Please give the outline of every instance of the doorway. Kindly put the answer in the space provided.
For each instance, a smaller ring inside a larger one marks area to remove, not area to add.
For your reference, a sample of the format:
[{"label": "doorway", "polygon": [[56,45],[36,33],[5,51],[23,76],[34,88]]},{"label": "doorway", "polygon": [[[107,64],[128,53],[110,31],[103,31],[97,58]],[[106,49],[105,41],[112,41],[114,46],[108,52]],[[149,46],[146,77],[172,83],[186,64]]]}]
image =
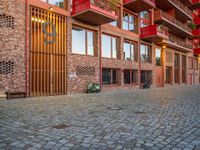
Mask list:
[{"label": "doorway", "polygon": [[30,43],[30,95],[33,96],[61,95],[66,93],[66,17],[61,15],[34,7],[31,7],[31,14],[30,27],[31,31],[30,34],[31,38]]}]

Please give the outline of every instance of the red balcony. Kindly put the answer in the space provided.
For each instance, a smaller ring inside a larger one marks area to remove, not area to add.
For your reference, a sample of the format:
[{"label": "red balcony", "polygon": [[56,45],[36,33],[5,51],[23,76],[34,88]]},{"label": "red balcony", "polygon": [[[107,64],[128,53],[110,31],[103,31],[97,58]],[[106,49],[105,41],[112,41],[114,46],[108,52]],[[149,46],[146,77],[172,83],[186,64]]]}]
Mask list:
[{"label": "red balcony", "polygon": [[196,48],[195,50],[194,48],[194,55],[200,55],[200,48]]},{"label": "red balcony", "polygon": [[123,3],[125,7],[132,11],[137,12],[137,13],[142,11],[147,10],[154,8],[155,8],[155,0],[123,0]]},{"label": "red balcony", "polygon": [[200,0],[192,0],[192,5],[189,7],[194,10],[200,8]]},{"label": "red balcony", "polygon": [[180,21],[184,22],[188,20],[192,20],[192,11],[185,5],[179,0],[156,0],[156,6],[161,9],[165,11],[172,10],[174,10],[175,15],[178,19],[179,18]]},{"label": "red balcony", "polygon": [[185,41],[184,40],[184,39],[178,37],[171,34],[169,34],[169,39],[167,40],[162,40],[162,42],[158,42],[157,44],[165,45],[171,48],[184,52],[191,52],[193,48],[193,43],[188,41],[189,42]]},{"label": "red balcony", "polygon": [[141,28],[141,39],[152,42],[159,42],[163,40],[164,39],[168,40],[166,39],[170,38],[168,36],[168,32],[167,28],[163,28],[162,26],[156,25],[152,25],[150,26],[146,26],[148,27]]},{"label": "red balcony", "polygon": [[109,1],[107,0],[73,0],[72,9],[72,17],[73,17],[82,21],[88,23],[95,25],[100,25],[108,23],[114,21],[118,19],[118,7]]},{"label": "red balcony", "polygon": [[200,17],[194,17],[193,22],[195,25],[200,25]]},{"label": "red balcony", "polygon": [[194,37],[200,37],[200,29],[196,29],[192,31]]},{"label": "red balcony", "polygon": [[164,24],[168,27],[169,31],[170,32],[174,34],[183,38],[186,36],[192,37],[192,30],[188,25],[183,23],[178,20],[173,16],[161,10],[157,10],[156,12],[155,10],[154,17],[154,22],[158,24]]}]

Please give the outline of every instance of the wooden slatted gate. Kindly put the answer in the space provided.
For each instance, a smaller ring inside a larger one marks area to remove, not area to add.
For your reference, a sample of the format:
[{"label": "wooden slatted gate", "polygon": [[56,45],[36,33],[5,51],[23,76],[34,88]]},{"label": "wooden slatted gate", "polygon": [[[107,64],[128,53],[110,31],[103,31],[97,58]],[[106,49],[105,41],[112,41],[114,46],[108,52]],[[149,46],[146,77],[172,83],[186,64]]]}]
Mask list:
[{"label": "wooden slatted gate", "polygon": [[35,7],[31,7],[31,27],[30,56],[30,92],[31,96],[38,96],[55,95],[66,94],[66,17],[52,12],[40,9]]}]

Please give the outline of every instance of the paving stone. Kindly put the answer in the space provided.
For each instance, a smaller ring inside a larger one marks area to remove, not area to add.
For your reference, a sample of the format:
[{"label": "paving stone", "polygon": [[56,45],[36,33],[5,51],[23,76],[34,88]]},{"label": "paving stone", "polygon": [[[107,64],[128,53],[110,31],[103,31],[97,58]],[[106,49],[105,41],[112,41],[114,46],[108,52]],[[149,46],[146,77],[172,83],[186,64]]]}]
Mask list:
[{"label": "paving stone", "polygon": [[[60,149],[64,150],[71,149],[79,150],[88,149],[100,150],[112,149],[157,150],[155,149],[184,150],[199,150],[200,140],[200,113],[199,109],[200,105],[200,85],[192,86],[175,86],[158,89],[140,90],[118,90],[111,92],[96,94],[81,94],[51,97],[33,97],[25,99],[5,101],[0,101],[0,149],[15,149],[50,149],[55,150]],[[65,129],[56,129],[52,127],[56,125],[66,125]]]}]

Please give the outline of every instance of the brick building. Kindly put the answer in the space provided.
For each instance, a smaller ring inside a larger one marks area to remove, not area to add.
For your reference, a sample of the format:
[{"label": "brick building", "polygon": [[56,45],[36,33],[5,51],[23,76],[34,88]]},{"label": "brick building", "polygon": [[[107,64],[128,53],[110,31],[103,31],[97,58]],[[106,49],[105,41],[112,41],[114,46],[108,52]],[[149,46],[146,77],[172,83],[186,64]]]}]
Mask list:
[{"label": "brick building", "polygon": [[200,0],[126,0],[122,1],[114,0],[72,0],[72,2],[65,0],[0,0],[0,71],[0,93],[8,92],[13,93],[18,93],[25,92],[27,96],[39,96],[54,95],[72,93],[81,93],[86,92],[86,85],[90,82],[100,83],[103,91],[124,88],[141,88],[142,83],[148,81],[152,83],[152,87],[158,87],[169,86],[177,84],[200,84],[200,70],[198,56],[200,55],[199,46],[199,41],[200,32],[199,28],[200,22],[199,20]]}]

